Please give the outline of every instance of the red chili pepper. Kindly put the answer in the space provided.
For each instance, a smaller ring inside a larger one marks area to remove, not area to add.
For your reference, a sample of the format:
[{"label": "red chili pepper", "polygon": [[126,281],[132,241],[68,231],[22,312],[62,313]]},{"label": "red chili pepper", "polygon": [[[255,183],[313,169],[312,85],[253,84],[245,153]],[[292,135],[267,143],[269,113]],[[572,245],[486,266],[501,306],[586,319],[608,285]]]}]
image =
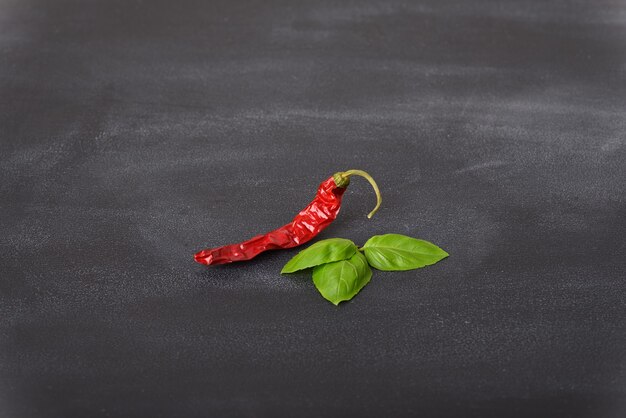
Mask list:
[{"label": "red chili pepper", "polygon": [[344,172],[338,172],[320,184],[315,197],[311,203],[304,209],[288,224],[266,234],[256,236],[244,242],[210,249],[203,250],[195,254],[195,260],[201,264],[210,265],[224,264],[239,261],[248,260],[267,250],[291,248],[305,243],[312,239],[335,219],[340,209],[342,197],[350,181],[351,175],[357,175],[366,178],[374,188],[377,198],[377,203],[374,209],[367,215],[370,219],[378,209],[382,201],[378,187],[372,177],[362,170],[349,170]]}]

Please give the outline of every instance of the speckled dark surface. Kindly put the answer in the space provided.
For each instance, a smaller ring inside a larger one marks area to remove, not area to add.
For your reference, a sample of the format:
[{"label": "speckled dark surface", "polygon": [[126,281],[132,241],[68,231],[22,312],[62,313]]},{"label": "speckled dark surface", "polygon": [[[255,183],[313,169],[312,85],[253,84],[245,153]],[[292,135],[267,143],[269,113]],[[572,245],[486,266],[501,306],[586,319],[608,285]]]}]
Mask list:
[{"label": "speckled dark surface", "polygon": [[[626,5],[623,1],[316,1],[158,1],[0,0],[0,417],[371,417],[626,417]],[[362,243],[373,234],[396,232],[431,240],[446,249],[452,257],[430,268],[404,273],[376,272],[370,284],[352,301],[337,308],[321,298],[307,275],[279,276],[280,268],[297,250],[271,253],[244,264],[209,269],[192,262],[196,249],[238,241],[284,224],[311,199],[318,184],[332,173],[349,168],[367,169],[378,180],[384,195],[383,209],[369,222],[365,216],[375,202],[367,182],[354,181],[346,195],[341,215],[321,237],[346,237]]]}]

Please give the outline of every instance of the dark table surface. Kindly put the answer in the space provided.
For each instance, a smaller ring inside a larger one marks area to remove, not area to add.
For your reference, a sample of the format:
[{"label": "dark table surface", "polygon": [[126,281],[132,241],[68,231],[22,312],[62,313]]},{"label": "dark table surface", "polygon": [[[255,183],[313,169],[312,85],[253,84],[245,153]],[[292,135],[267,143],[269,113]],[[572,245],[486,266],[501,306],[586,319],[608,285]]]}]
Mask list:
[{"label": "dark table surface", "polygon": [[[0,0],[0,417],[223,417],[227,416],[626,417],[626,3],[620,0],[572,1],[253,1]],[[360,244],[372,235],[395,232],[431,240],[452,254],[436,266],[408,272],[378,273],[355,299],[336,307],[320,297],[308,275],[280,276],[279,270],[298,250],[269,253],[237,266],[207,268],[193,262],[192,254],[201,248],[235,242],[284,224],[311,199],[318,184],[332,173],[350,168],[366,169],[378,180],[384,196],[383,209],[370,221],[365,216],[375,202],[368,184],[358,179],[349,187],[339,219],[320,236],[349,238]]]}]

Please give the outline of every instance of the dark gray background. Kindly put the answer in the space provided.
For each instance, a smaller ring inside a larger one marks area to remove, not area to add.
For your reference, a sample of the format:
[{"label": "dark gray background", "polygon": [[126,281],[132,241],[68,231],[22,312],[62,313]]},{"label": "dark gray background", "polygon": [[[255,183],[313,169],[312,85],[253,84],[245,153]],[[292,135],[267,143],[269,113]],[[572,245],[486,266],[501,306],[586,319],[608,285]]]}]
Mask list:
[{"label": "dark gray background", "polygon": [[[626,417],[626,245],[626,1],[566,1],[252,1],[0,0],[0,417],[409,416],[432,417]],[[355,180],[346,194],[340,217],[320,237],[345,237],[361,243],[374,234],[397,232],[429,240],[445,248],[452,257],[427,269],[397,273],[376,272],[370,284],[352,301],[335,308],[318,294],[307,274],[284,277],[278,271],[298,250],[269,253],[237,266],[207,268],[193,262],[192,254],[201,248],[239,241],[284,224],[312,198],[319,183],[335,172],[352,168],[366,169],[378,180],[384,196],[383,209],[370,221],[365,216],[375,203],[367,182]]]}]

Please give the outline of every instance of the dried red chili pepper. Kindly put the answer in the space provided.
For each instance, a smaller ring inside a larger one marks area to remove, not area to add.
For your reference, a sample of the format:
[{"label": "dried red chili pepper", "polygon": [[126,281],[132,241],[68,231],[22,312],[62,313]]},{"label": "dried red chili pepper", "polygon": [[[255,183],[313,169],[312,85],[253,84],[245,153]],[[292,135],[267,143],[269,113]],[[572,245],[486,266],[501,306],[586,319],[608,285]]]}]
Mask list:
[{"label": "dried red chili pepper", "polygon": [[195,260],[201,264],[210,265],[224,264],[239,261],[248,260],[267,250],[291,248],[305,243],[312,239],[335,219],[340,209],[342,197],[350,181],[350,176],[357,175],[366,178],[372,185],[377,197],[377,203],[374,209],[367,215],[370,219],[380,206],[382,199],[377,185],[371,176],[362,170],[349,170],[344,172],[338,172],[320,184],[315,197],[311,203],[304,209],[288,224],[266,234],[256,236],[244,242],[210,249],[203,250],[195,254]]}]

